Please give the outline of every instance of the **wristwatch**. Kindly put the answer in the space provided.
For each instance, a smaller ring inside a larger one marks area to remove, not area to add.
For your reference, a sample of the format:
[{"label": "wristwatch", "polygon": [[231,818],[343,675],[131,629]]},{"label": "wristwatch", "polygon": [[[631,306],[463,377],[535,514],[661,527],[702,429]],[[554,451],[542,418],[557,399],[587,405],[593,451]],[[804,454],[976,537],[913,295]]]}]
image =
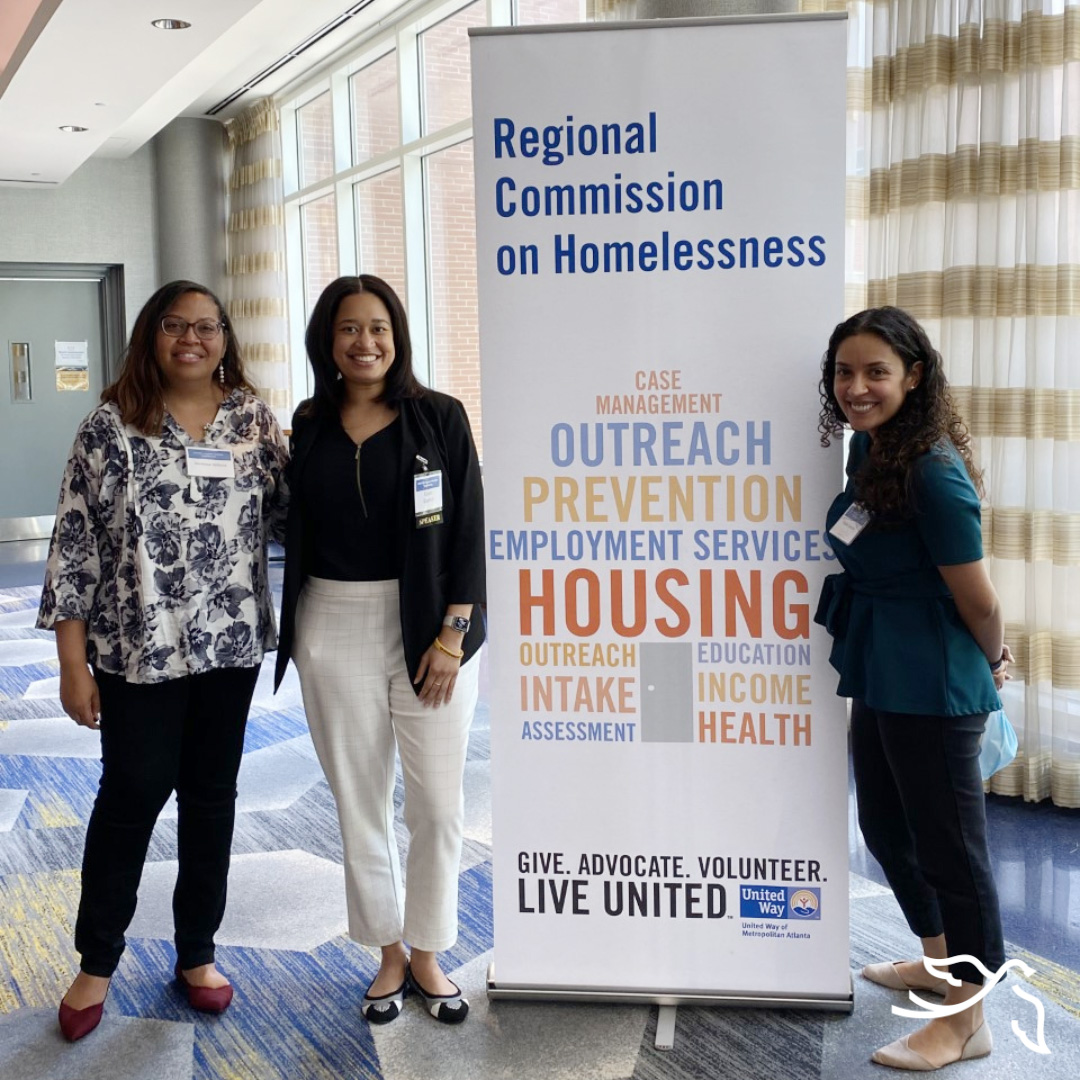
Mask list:
[{"label": "wristwatch", "polygon": [[463,634],[467,634],[470,628],[471,622],[468,618],[461,616],[446,616],[443,621],[443,625]]}]

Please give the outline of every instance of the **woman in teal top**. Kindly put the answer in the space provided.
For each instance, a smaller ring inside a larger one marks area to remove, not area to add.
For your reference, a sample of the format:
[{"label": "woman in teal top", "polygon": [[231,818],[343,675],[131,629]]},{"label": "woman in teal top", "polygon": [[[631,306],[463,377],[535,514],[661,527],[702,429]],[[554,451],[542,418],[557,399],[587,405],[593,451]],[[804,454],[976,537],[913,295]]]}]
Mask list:
[{"label": "woman in teal top", "polygon": [[[840,675],[838,694],[852,698],[851,739],[860,824],[868,849],[880,863],[926,958],[972,955],[993,973],[1005,962],[998,904],[987,848],[983,787],[978,765],[979,743],[988,713],[1000,707],[998,695],[1012,657],[1004,643],[1002,611],[982,558],[978,472],[972,462],[968,433],[950,398],[941,359],[918,323],[901,309],[886,307],[863,311],[835,328],[823,361],[820,427],[824,446],[848,424],[853,431],[847,467],[848,483],[826,515],[830,542],[844,572],[827,578],[816,617],[834,637],[830,660]],[[918,1031],[874,1052],[874,1062],[920,1072],[990,1053],[992,1043],[979,1001],[957,1014],[933,1019]],[[968,961],[949,965],[955,986],[932,976],[920,961],[870,964],[862,975],[889,988],[934,990],[945,995],[945,1005],[963,1004],[979,994],[984,975]]]}]

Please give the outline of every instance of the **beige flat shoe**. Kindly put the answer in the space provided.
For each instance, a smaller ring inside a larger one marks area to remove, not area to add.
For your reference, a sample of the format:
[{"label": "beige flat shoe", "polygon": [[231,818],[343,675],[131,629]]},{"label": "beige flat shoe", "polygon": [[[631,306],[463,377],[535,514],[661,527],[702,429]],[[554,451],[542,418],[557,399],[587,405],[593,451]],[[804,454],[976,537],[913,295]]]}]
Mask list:
[{"label": "beige flat shoe", "polygon": [[895,961],[868,965],[863,968],[861,974],[867,980],[890,989],[907,991],[912,990],[922,991],[944,995],[949,985],[945,979],[935,979],[931,987],[921,987],[908,984],[901,976],[897,966],[905,961]]},{"label": "beige flat shoe", "polygon": [[871,1056],[871,1061],[888,1067],[909,1071],[935,1071],[957,1061],[980,1058],[991,1054],[993,1043],[990,1030],[985,1021],[967,1040],[958,1056],[939,1065],[934,1065],[916,1051],[911,1050],[908,1044],[910,1035],[897,1040],[878,1050]]}]

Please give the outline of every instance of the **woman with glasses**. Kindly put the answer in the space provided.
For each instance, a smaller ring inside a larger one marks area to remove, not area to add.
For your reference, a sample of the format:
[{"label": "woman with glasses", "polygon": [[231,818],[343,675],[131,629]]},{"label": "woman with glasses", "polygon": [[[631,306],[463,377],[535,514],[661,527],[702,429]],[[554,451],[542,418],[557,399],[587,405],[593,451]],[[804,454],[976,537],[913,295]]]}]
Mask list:
[{"label": "woman with glasses", "polygon": [[231,1002],[232,988],[214,964],[214,938],[224,912],[238,772],[248,711],[263,654],[277,645],[267,577],[266,541],[283,526],[287,451],[276,419],[245,379],[239,349],[223,307],[211,291],[188,280],[162,286],[147,302],[136,321],[119,376],[102,394],[102,402],[82,423],[64,474],[37,626],[56,631],[62,708],[75,722],[101,732],[102,778],[87,830],[75,940],[82,968],[58,1009],[62,1033],[73,1042],[97,1027],[111,978],[122,954],[151,833],[167,798],[176,791],[178,875],[173,900],[178,981],[194,1009],[221,1013]]},{"label": "woman with glasses", "polygon": [[[336,801],[343,840],[350,937],[381,952],[381,967],[359,1006],[370,1024],[387,1023],[399,1016],[406,993],[413,992],[437,1021],[453,1025],[465,1019],[469,1004],[439,966],[437,955],[456,941],[458,879],[464,815],[463,782],[468,735],[478,692],[478,655],[485,633],[475,605],[486,601],[481,472],[464,407],[456,399],[423,387],[414,376],[406,313],[396,293],[378,276],[340,277],[325,288],[312,313],[305,340],[314,376],[314,396],[299,407],[293,421],[293,456],[278,681],[291,655],[296,664],[314,745]],[[400,753],[404,783],[404,818],[411,841],[403,889],[394,824],[395,755]]]}]

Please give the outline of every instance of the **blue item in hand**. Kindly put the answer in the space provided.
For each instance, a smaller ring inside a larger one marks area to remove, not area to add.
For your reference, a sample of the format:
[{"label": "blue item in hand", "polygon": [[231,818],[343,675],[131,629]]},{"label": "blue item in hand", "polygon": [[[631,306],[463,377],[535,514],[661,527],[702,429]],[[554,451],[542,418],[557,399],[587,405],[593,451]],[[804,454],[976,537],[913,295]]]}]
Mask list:
[{"label": "blue item in hand", "polygon": [[1016,733],[1002,708],[989,714],[981,741],[979,761],[981,774],[984,781],[1012,762],[1017,753],[1018,745]]}]

